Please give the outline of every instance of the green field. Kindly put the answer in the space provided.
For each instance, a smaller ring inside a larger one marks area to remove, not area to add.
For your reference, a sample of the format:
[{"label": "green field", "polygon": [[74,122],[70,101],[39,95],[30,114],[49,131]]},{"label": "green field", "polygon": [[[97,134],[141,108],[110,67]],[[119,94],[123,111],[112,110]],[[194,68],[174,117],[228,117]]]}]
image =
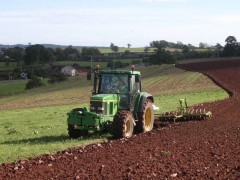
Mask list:
[{"label": "green field", "polygon": [[10,62],[9,65],[6,65],[6,62],[0,62],[0,70],[7,69],[14,69],[12,68],[23,66],[23,63],[15,62]]},{"label": "green field", "polygon": [[24,92],[24,90],[26,86],[27,81],[17,82],[12,83],[14,82],[12,81],[1,81],[6,83],[0,85],[0,98],[1,96],[10,95],[17,94],[23,92]]},{"label": "green field", "polygon": [[[26,85],[28,81],[29,80],[20,80],[14,81],[10,80],[12,81],[1,81],[0,84],[0,97],[5,96],[13,95],[21,93],[24,93],[25,91]],[[47,87],[49,84],[47,82],[48,79],[43,79],[42,81]]]},{"label": "green field", "polygon": [[[1,147],[0,156],[0,163],[6,162],[10,162],[42,154],[49,154],[75,146],[80,146],[91,143],[101,141],[106,138],[110,138],[111,134],[102,134],[104,135],[93,134],[87,138],[82,138],[73,140],[68,138],[66,121],[68,112],[72,109],[78,107],[89,106],[89,99],[91,95],[93,81],[87,81],[85,77],[80,77],[62,83],[22,92],[11,96],[1,97],[0,111],[1,115],[0,120],[0,143]],[[154,96],[155,100],[154,104],[161,108],[156,113],[168,110],[174,110],[179,106],[178,101],[181,98],[187,98],[189,105],[222,99],[228,97],[227,93],[217,86],[205,76],[199,73],[189,72],[176,68],[172,65],[162,65],[160,66],[151,66],[146,68],[136,67],[136,70],[140,70],[142,74],[142,83],[143,91],[150,93]]]},{"label": "green field", "polygon": [[[81,66],[89,66],[93,68],[91,69],[95,69],[97,65],[100,65],[101,70],[102,69],[107,68],[107,66],[108,62],[101,62],[93,60],[92,62],[90,61],[63,61],[55,62],[52,64],[57,65],[66,65],[79,64]],[[127,63],[132,64],[132,61],[135,60],[141,60],[141,58],[137,58],[135,59],[115,59],[115,61],[121,61],[123,63]]]},{"label": "green field", "polygon": [[79,64],[81,66],[89,66],[93,68],[91,69],[95,69],[97,65],[101,65],[99,66],[103,69],[107,67],[107,62],[103,62],[93,61],[92,62],[88,61],[61,61],[59,62],[55,62],[52,64],[57,65],[68,65]]}]

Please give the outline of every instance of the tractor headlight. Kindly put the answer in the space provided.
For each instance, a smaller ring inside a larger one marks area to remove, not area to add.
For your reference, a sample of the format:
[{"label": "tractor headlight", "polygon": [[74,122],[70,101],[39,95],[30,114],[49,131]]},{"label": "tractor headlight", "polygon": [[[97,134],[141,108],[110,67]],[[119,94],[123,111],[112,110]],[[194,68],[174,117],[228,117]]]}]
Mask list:
[{"label": "tractor headlight", "polygon": [[104,108],[105,107],[98,107],[98,110],[102,110],[103,112]]},{"label": "tractor headlight", "polygon": [[95,110],[95,107],[90,107],[91,110]]}]

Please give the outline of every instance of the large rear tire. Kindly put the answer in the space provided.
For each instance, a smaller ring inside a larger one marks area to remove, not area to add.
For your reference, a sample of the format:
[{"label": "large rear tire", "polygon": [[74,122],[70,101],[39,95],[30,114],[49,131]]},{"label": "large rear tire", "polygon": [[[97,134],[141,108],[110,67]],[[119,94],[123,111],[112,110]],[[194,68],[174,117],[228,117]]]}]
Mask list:
[{"label": "large rear tire", "polygon": [[120,110],[122,111],[118,111],[114,117],[113,124],[113,134],[114,138],[120,138],[131,137],[133,133],[133,122],[134,120],[131,113],[129,111],[125,110]]},{"label": "large rear tire", "polygon": [[136,132],[140,133],[145,132],[151,131],[153,128],[154,118],[154,114],[153,110],[152,101],[150,99],[146,99],[142,108],[141,112],[139,112],[137,113],[138,119],[138,121],[136,121],[136,124],[135,128]]}]

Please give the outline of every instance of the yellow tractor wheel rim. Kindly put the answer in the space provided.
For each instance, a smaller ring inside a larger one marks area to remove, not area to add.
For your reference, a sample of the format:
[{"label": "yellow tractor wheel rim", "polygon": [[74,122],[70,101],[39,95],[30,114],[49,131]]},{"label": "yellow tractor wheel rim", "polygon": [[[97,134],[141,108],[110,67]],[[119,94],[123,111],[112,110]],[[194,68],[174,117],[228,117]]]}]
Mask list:
[{"label": "yellow tractor wheel rim", "polygon": [[151,111],[149,107],[146,111],[145,116],[145,129],[148,130],[146,131],[151,130]]}]

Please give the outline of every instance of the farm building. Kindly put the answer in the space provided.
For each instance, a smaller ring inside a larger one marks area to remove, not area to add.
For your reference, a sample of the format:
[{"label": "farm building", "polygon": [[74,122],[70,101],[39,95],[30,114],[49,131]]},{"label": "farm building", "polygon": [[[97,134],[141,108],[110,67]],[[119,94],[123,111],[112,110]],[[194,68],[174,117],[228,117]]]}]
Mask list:
[{"label": "farm building", "polygon": [[86,75],[89,71],[90,73],[90,66],[81,66],[78,64],[73,64],[72,67],[76,69],[77,73],[76,71],[76,75],[82,76],[80,75]]},{"label": "farm building", "polygon": [[61,69],[61,73],[66,74],[64,75],[75,76],[76,74],[76,69],[70,66],[66,66]]}]

